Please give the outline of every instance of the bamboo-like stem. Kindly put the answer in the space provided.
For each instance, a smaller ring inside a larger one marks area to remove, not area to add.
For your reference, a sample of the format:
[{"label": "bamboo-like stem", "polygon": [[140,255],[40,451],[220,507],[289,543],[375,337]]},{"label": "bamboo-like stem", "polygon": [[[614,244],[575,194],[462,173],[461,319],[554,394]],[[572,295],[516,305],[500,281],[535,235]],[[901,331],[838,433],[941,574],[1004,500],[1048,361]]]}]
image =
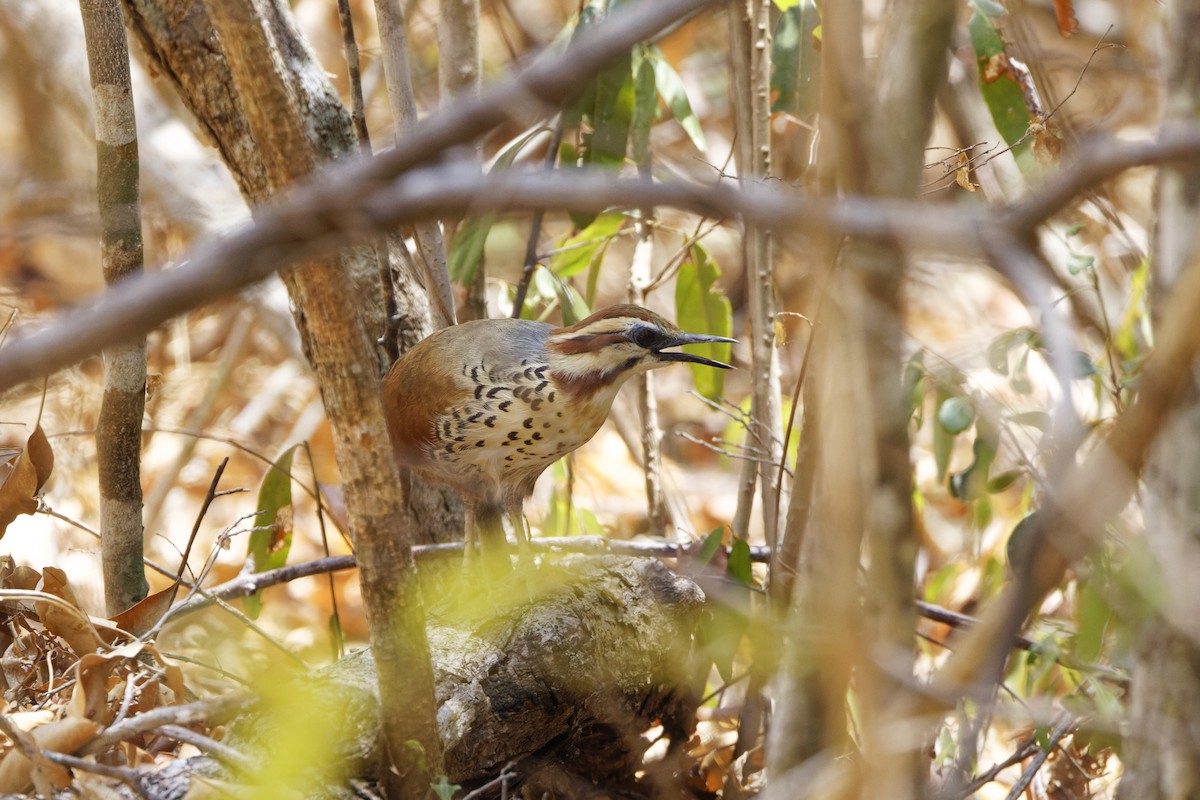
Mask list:
[{"label": "bamboo-like stem", "polygon": [[[773,258],[774,244],[771,232],[760,226],[748,225],[742,239],[744,268],[747,285],[751,354],[752,415],[758,423],[755,431],[747,431],[747,435],[758,438],[757,446],[768,456],[758,465],[757,476],[743,473],[743,491],[752,479],[757,479],[765,537],[769,546],[776,547],[778,526],[775,481],[777,466],[782,458],[782,430],[778,359],[776,354],[774,329],[776,306]],[[729,14],[733,52],[733,94],[737,132],[736,151],[739,179],[742,184],[759,183],[768,178],[771,171],[770,106],[771,48],[770,10],[773,4],[768,0],[739,0]],[[749,520],[749,511],[745,507],[752,498],[750,493],[741,491],[736,519]],[[738,535],[745,536],[748,531],[735,529]]]},{"label": "bamboo-like stem", "polygon": [[[776,313],[773,234],[765,227],[747,224],[742,237],[743,267],[746,281],[751,353],[751,415],[757,424],[746,431],[747,439],[757,438],[756,446],[766,457],[756,463],[744,463],[736,518],[742,527],[733,529],[736,536],[748,536],[748,523],[756,478],[764,532],[768,547],[776,550],[779,526],[775,476],[783,457],[779,371],[774,326]],[[770,97],[771,77],[771,0],[740,0],[730,10],[735,118],[737,137],[735,150],[740,184],[764,182],[771,173]],[[776,661],[765,654],[756,656],[733,757],[737,758],[754,746],[765,718],[765,687]],[[741,789],[731,775],[724,790],[727,797],[738,797]]]},{"label": "bamboo-like stem", "polygon": [[[101,219],[102,265],[105,281],[109,286],[142,272],[143,259],[137,135],[127,45],[119,0],[81,0],[95,115],[97,162],[97,189]],[[97,451],[100,491],[102,550],[106,605],[110,616],[120,613],[147,595],[149,586],[143,570],[143,526],[140,458],[142,417],[144,412],[147,356],[144,336],[129,339],[104,351],[105,388],[97,426]]]}]

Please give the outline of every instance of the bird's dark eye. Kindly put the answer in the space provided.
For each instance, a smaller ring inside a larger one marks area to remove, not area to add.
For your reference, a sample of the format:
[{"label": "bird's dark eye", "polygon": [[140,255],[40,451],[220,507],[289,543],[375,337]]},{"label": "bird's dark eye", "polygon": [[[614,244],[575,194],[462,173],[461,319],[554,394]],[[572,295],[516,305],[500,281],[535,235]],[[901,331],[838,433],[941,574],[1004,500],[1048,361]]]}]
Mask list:
[{"label": "bird's dark eye", "polygon": [[657,342],[659,338],[655,330],[645,325],[635,325],[629,332],[628,337],[630,341],[639,346],[650,350]]}]

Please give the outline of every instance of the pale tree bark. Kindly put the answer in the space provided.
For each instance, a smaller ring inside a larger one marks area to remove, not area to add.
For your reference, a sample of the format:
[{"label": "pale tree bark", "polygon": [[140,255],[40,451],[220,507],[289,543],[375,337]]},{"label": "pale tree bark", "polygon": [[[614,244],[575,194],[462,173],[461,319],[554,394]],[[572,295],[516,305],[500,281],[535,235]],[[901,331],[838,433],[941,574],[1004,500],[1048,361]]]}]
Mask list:
[{"label": "pale tree bark", "polygon": [[[1130,722],[1123,753],[1125,772],[1119,788],[1119,798],[1143,800],[1200,797],[1200,646],[1195,636],[1174,626],[1163,616],[1155,616],[1142,624],[1130,697]],[[1198,595],[1195,580],[1200,561],[1200,399],[1193,376],[1187,397],[1168,421],[1146,464],[1144,507],[1147,542],[1163,578],[1158,584],[1167,595],[1166,610],[1194,618]],[[1152,309],[1157,327],[1168,297],[1179,290],[1182,274],[1200,255],[1200,169],[1164,168],[1159,179],[1157,227],[1154,243]],[[1200,24],[1199,0],[1169,0],[1165,7],[1165,127],[1189,123],[1200,117],[1200,42],[1194,34]]]},{"label": "pale tree bark", "polygon": [[[341,256],[307,264],[285,273],[306,352],[318,377],[331,425],[363,587],[363,595],[384,705],[384,738],[393,769],[383,773],[395,796],[418,796],[428,789],[430,777],[440,772],[441,744],[436,731],[432,676],[422,610],[411,554],[414,527],[405,507],[400,473],[391,453],[378,387],[380,364],[372,332],[385,328],[374,260],[369,248],[357,248]],[[344,157],[357,150],[351,122],[323,72],[294,29],[287,8],[269,0],[210,2],[207,9],[197,2],[132,0],[134,26],[163,71],[180,87],[183,98],[210,131],[250,201],[258,204],[308,175],[325,160]]]},{"label": "pale tree bark", "polygon": [[[128,52],[119,0],[80,0],[94,105],[97,160],[97,186],[101,223],[101,256],[105,282],[110,286],[142,271],[143,261],[137,137]],[[143,567],[143,532],[140,458],[142,420],[145,404],[146,338],[134,336],[127,342],[104,350],[104,391],[96,433],[99,478],[103,568],[107,613],[117,615],[147,595],[148,586]]]}]

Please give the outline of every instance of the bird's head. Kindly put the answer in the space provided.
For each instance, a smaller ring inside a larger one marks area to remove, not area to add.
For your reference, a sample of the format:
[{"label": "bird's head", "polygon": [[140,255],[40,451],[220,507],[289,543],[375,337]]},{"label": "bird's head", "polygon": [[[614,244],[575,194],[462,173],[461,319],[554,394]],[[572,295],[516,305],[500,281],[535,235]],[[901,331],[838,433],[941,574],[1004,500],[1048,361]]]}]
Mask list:
[{"label": "bird's head", "polygon": [[726,337],[687,333],[655,313],[635,305],[618,305],[603,309],[576,324],[551,331],[547,344],[551,370],[557,380],[575,394],[597,393],[610,386],[613,392],[630,375],[678,362],[697,363],[728,370],[730,365],[708,358],[671,349],[689,344],[737,341]]}]

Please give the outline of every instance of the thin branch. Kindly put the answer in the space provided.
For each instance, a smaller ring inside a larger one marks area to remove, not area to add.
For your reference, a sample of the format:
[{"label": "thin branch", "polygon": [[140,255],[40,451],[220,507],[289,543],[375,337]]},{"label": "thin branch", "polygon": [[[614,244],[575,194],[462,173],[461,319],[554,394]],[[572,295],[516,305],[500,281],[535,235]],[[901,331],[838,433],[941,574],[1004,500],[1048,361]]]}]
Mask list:
[{"label": "thin branch", "polygon": [[209,508],[217,495],[217,489],[221,477],[230,458],[224,457],[218,466],[203,500],[185,547],[175,579],[177,588],[184,572],[188,567],[188,559],[202,522]]},{"label": "thin branch", "polygon": [[[534,270],[538,262],[538,243],[546,208],[542,207],[535,210],[532,222],[522,271],[517,283],[514,295],[512,318],[520,319]],[[544,168],[547,173],[553,172],[561,145],[564,131],[564,121],[561,113],[556,122],[551,143],[544,162]]]},{"label": "thin branch", "polygon": [[358,138],[360,148],[366,156],[371,154],[370,137],[366,123],[360,64],[359,50],[355,37],[353,21],[349,0],[337,0],[337,8],[340,27],[343,39],[343,47],[347,64],[347,78],[351,103],[351,116]]},{"label": "thin branch", "polygon": [[[54,510],[46,504],[44,497],[39,507],[38,512],[62,521],[98,539],[102,536],[100,532],[93,529],[82,522],[73,519]],[[168,578],[175,579],[175,572],[147,558],[143,557],[143,564],[151,569]]]},{"label": "thin branch", "polygon": [[211,755],[221,761],[244,772],[250,772],[255,766],[255,762],[245,755],[229,746],[216,741],[209,737],[179,725],[169,724],[161,726],[157,729],[159,733],[181,742],[193,745],[198,749]]},{"label": "thin branch", "polygon": [[141,783],[143,775],[137,770],[113,765],[102,764],[75,756],[51,751],[44,751],[44,756],[50,761],[67,768],[92,773],[122,781],[126,785],[139,796],[148,799],[152,796]]},{"label": "thin branch", "polygon": [[1044,750],[1040,748],[1017,782],[1011,788],[1006,800],[1018,800],[1023,795],[1033,778],[1051,753],[1058,745],[1061,740],[1078,724],[1078,720],[1070,715],[1064,714],[1062,719],[1058,722],[1050,733],[1048,745]]},{"label": "thin branch", "polygon": [[261,699],[255,695],[243,693],[217,696],[183,705],[156,708],[110,726],[80,752],[84,755],[100,753],[114,745],[131,738],[157,729],[165,725],[188,725],[198,723],[216,724],[250,711],[260,703]]}]

